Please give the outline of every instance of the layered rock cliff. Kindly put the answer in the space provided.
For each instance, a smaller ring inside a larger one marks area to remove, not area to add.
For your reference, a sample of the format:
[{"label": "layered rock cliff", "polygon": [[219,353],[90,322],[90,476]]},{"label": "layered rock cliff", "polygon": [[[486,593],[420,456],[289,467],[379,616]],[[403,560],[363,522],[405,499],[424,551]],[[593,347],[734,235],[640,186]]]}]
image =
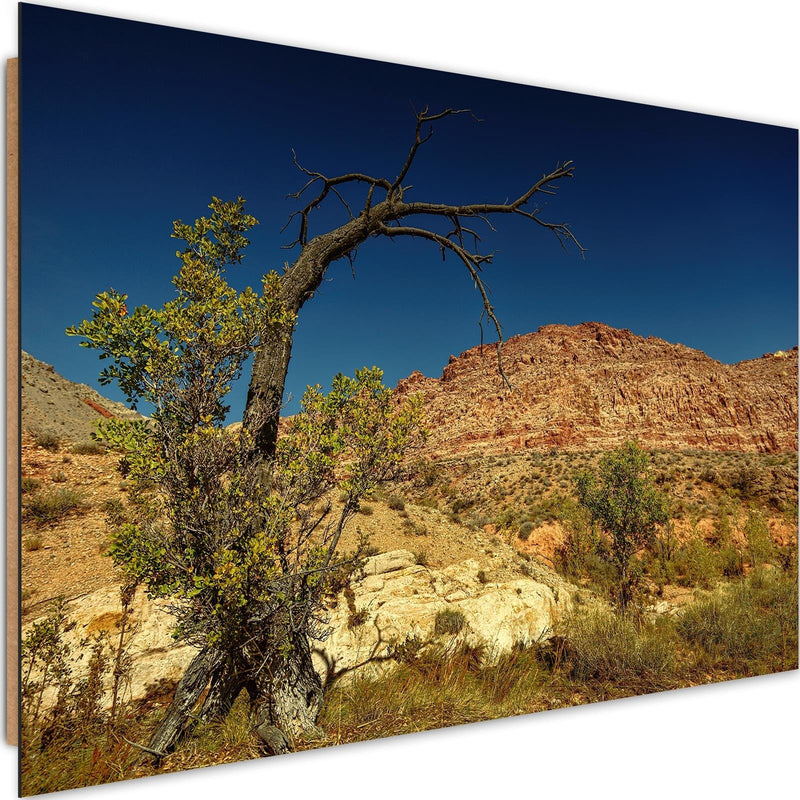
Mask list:
[{"label": "layered rock cliff", "polygon": [[720,363],[698,350],[652,337],[643,337],[599,323],[589,322],[574,326],[547,325],[535,333],[509,338],[503,348],[503,367],[514,389],[504,388],[500,380],[494,346],[475,347],[450,360],[439,379],[427,378],[417,371],[397,384],[398,395],[420,392],[424,399],[431,435],[429,446],[433,454],[448,455],[464,452],[500,453],[525,448],[607,449],[633,438],[648,447],[671,449],[691,448],[759,452],[797,451],[798,399],[798,347],[731,365]]}]

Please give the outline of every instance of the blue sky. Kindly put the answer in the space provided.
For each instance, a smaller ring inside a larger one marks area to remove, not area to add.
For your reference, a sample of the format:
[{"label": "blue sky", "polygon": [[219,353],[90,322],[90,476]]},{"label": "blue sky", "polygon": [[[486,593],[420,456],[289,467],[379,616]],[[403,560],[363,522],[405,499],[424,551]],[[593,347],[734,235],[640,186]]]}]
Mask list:
[{"label": "blue sky", "polygon": [[[483,243],[497,255],[485,274],[507,337],[547,323],[595,320],[694,346],[727,363],[797,344],[797,134],[795,130],[565,93],[24,5],[22,20],[22,346],[70,379],[95,385],[101,362],[64,335],[64,328],[89,315],[93,295],[111,286],[130,295],[129,304],[159,305],[170,296],[176,242],[169,237],[172,219],[202,215],[211,196],[247,198],[249,211],[260,220],[244,262],[231,277],[239,285],[257,285],[260,275],[294,257],[280,247],[294,237],[281,229],[297,203],[285,196],[303,183],[290,158],[294,147],[302,164],[330,175],[355,170],[393,177],[404,160],[414,128],[410,105],[470,107],[484,122],[461,117],[443,121],[409,176],[415,198],[448,202],[498,201],[519,193],[559,160],[572,159],[577,172],[548,203],[549,218],[569,222],[587,251],[585,260],[562,251],[551,236],[522,219],[501,219]],[[463,268],[423,242],[371,240],[358,251],[354,281],[347,262],[334,263],[321,290],[302,310],[286,389],[297,398],[307,383],[325,383],[337,372],[377,363],[391,385],[415,369],[438,376],[448,357],[478,343],[480,303]],[[344,211],[333,203],[315,220],[318,232],[345,221]],[[232,419],[239,418],[248,375],[232,396]]]}]

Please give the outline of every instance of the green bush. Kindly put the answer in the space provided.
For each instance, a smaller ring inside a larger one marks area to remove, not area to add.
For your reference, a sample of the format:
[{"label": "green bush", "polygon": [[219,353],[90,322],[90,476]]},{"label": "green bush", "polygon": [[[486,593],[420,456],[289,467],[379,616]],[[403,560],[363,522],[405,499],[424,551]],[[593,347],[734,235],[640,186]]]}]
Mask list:
[{"label": "green bush", "polygon": [[436,616],[434,628],[435,635],[454,635],[460,632],[466,623],[463,613],[457,610],[447,608],[439,611]]},{"label": "green bush", "polygon": [[83,497],[77,492],[67,488],[60,488],[55,490],[37,493],[26,505],[26,513],[31,516],[41,525],[56,522],[72,512],[80,509],[83,504]]},{"label": "green bush", "polygon": [[678,582],[685,586],[696,586],[709,589],[721,575],[723,571],[718,552],[706,544],[700,537],[691,540],[677,551],[675,560],[679,577]]},{"label": "green bush", "polygon": [[591,610],[582,610],[575,614],[567,621],[565,629],[565,662],[574,678],[581,680],[597,679],[618,682],[626,680],[646,680],[657,684],[672,676],[675,668],[673,645],[668,635],[658,627],[645,622],[638,624],[626,616],[615,614],[608,610],[595,608]]},{"label": "green bush", "polygon": [[758,674],[783,669],[796,668],[798,641],[798,604],[796,572],[784,573],[776,569],[762,568],[754,571],[746,578],[729,585],[719,587],[714,593],[699,599],[683,611],[677,622],[678,633],[688,642],[701,648],[714,660],[745,674]]},{"label": "green bush", "polygon": [[759,511],[751,511],[744,525],[744,530],[751,564],[755,567],[759,566],[770,561],[773,555],[773,545],[768,524],[763,514]]}]

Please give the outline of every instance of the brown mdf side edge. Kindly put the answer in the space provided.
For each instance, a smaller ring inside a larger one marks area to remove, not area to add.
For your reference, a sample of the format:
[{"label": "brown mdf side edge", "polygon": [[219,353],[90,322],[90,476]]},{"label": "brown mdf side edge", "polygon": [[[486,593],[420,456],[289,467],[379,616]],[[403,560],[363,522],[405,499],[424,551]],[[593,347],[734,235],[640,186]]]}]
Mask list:
[{"label": "brown mdf side edge", "polygon": [[19,598],[18,591],[19,569],[18,529],[19,471],[19,318],[18,297],[19,275],[19,106],[18,57],[7,60],[6,77],[7,140],[7,178],[6,195],[7,223],[6,248],[7,259],[6,270],[6,400],[7,404],[6,429],[7,456],[6,521],[7,584],[6,617],[6,737],[9,744],[18,745]]}]

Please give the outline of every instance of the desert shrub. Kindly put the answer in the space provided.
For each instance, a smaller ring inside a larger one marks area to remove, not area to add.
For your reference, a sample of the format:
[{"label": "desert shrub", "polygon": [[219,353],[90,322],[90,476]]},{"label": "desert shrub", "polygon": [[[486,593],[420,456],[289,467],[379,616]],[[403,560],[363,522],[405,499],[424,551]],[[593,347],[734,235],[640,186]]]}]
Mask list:
[{"label": "desert shrub", "polygon": [[520,540],[524,541],[528,540],[535,526],[531,521],[526,521],[521,524],[518,532],[518,536]]},{"label": "desert shrub", "polygon": [[672,676],[675,668],[674,657],[674,648],[668,632],[647,622],[637,623],[628,616],[619,615],[605,609],[588,609],[582,608],[567,621],[564,630],[565,645],[564,652],[565,664],[573,677],[579,680],[597,679],[618,682],[626,680],[643,680],[657,684]]},{"label": "desert shrub", "polygon": [[454,635],[460,632],[466,623],[463,613],[457,610],[447,608],[439,611],[436,616],[435,620],[434,631],[436,635]]},{"label": "desert shrub", "polygon": [[721,575],[723,571],[718,553],[700,537],[695,537],[677,551],[675,559],[678,575],[678,582],[685,586],[696,586],[709,589]]},{"label": "desert shrub", "polygon": [[82,442],[74,445],[70,448],[70,452],[74,454],[87,455],[100,455],[106,453],[106,448],[98,442]]},{"label": "desert shrub", "polygon": [[38,493],[26,504],[26,513],[31,516],[41,525],[53,523],[65,517],[70,513],[80,509],[83,504],[83,498],[79,493],[71,489],[61,488]]},{"label": "desert shrub", "polygon": [[416,536],[424,536],[428,534],[428,531],[425,525],[420,523],[416,523],[406,516],[403,520],[401,528],[404,533]]},{"label": "desert shrub", "polygon": [[566,533],[566,538],[557,550],[556,557],[556,563],[561,572],[567,576],[579,578],[585,575],[587,571],[587,558],[594,556],[607,557],[608,553],[605,549],[601,548],[599,539],[593,528],[588,510],[578,504],[575,500],[568,498],[560,502],[558,518],[562,527]]},{"label": "desert shrub", "polygon": [[[141,718],[141,711],[135,719],[121,701],[121,691],[129,681],[132,662],[128,648],[134,629],[129,619],[133,587],[126,587],[122,592],[122,614],[119,631],[113,642],[105,634],[71,642],[67,635],[76,625],[67,618],[65,601],[61,597],[52,605],[46,617],[33,623],[21,642],[21,788],[24,796],[107,782],[123,776],[137,758],[126,748],[120,748],[120,734],[138,737],[131,729]],[[104,687],[109,687],[112,696],[110,710],[103,709]],[[76,667],[82,663],[81,675],[76,675]]]},{"label": "desert shrub", "polygon": [[20,487],[22,493],[32,493],[39,490],[41,486],[41,482],[35,478],[29,477],[22,477]]},{"label": "desert shrub", "polygon": [[371,516],[374,512],[374,508],[370,505],[366,504],[362,504],[359,509],[359,513],[365,516]]},{"label": "desert shrub", "polygon": [[698,599],[681,613],[677,621],[678,632],[688,642],[700,648],[714,661],[746,674],[756,674],[797,667],[798,620],[797,573],[761,567],[754,571],[746,578],[718,588],[713,593]]},{"label": "desert shrub", "polygon": [[60,449],[61,441],[59,436],[50,432],[36,432],[34,435],[34,443],[41,448],[52,452],[56,452]]},{"label": "desert shrub", "polygon": [[37,551],[41,549],[42,543],[41,538],[36,534],[30,534],[23,537],[22,543],[24,551]]},{"label": "desert shrub", "polygon": [[396,495],[391,495],[387,500],[387,504],[390,509],[398,511],[402,511],[405,510],[405,504],[404,500],[400,497]]},{"label": "desert shrub", "polygon": [[747,543],[748,554],[752,565],[757,566],[769,562],[773,554],[773,545],[768,524],[763,514],[755,510],[750,512],[744,526],[744,531]]},{"label": "desert shrub", "polygon": [[419,550],[414,553],[414,558],[417,565],[424,566],[428,566],[429,562],[426,550]]},{"label": "desert shrub", "polygon": [[411,664],[416,660],[426,643],[417,635],[409,634],[403,641],[390,646],[389,651],[390,658],[402,664]]},{"label": "desert shrub", "polygon": [[51,480],[56,483],[63,483],[67,481],[67,476],[64,472],[60,470],[51,475]]},{"label": "desert shrub", "polygon": [[593,520],[608,536],[610,559],[616,568],[619,580],[615,600],[622,609],[634,599],[635,577],[630,570],[634,553],[651,541],[659,526],[667,523],[670,517],[668,497],[656,487],[652,477],[650,456],[631,440],[601,458],[596,473],[582,472],[575,481],[578,500]]},{"label": "desert shrub", "polygon": [[718,557],[719,565],[723,575],[730,578],[742,576],[744,572],[744,560],[741,550],[732,543],[728,542],[718,549]]},{"label": "desert shrub", "polygon": [[729,486],[737,492],[744,499],[751,499],[759,493],[761,481],[761,476],[757,467],[750,460],[746,460],[736,466],[729,477]]}]

